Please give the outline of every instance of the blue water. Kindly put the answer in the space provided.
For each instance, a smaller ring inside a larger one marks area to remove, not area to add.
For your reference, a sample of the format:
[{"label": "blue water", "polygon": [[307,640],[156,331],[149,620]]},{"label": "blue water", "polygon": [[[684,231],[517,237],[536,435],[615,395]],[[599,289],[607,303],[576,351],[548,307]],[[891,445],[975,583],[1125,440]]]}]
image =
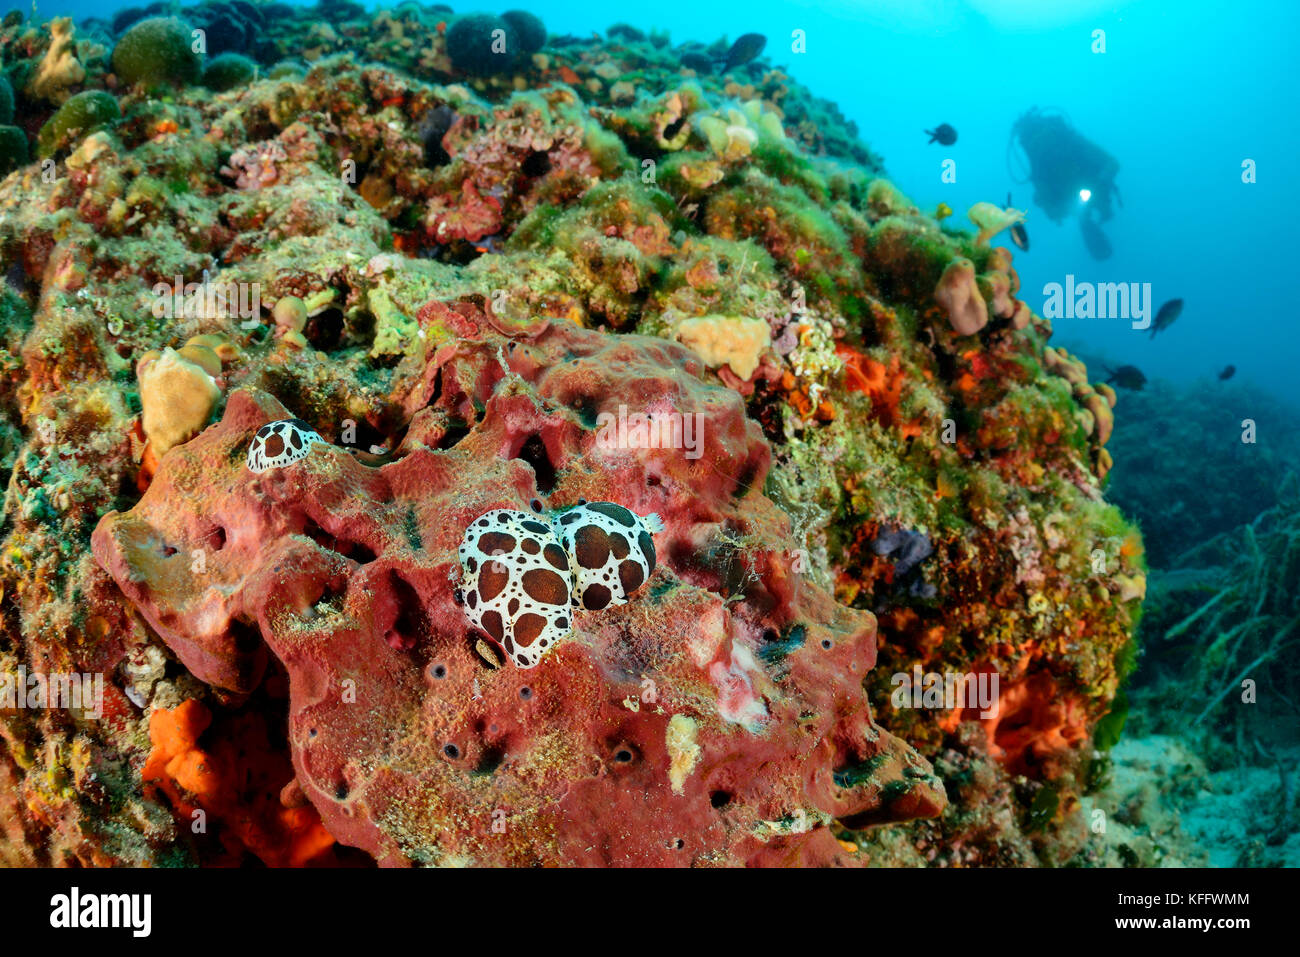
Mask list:
[{"label": "blue water", "polygon": [[[1300,180],[1292,172],[1300,152],[1300,71],[1295,68],[1295,42],[1300,33],[1300,1],[1277,0],[1243,6],[1214,0],[900,0],[756,1],[742,5],[662,1],[645,9],[614,7],[604,19],[670,29],[674,42],[756,31],[769,36],[768,55],[819,94],[835,101],[885,162],[889,177],[925,210],[947,201],[961,221],[974,201],[1004,202],[1008,191],[1028,214],[1029,253],[1014,250],[1026,301],[1041,315],[1044,284],[1065,280],[1150,282],[1156,303],[1181,296],[1187,305],[1177,323],[1154,339],[1121,320],[1058,320],[1054,339],[1140,368],[1149,376],[1184,382],[1213,377],[1229,362],[1237,367],[1237,380],[1257,383],[1284,399],[1294,395],[1297,331],[1291,220],[1300,203]],[[1125,205],[1104,228],[1116,251],[1104,264],[1090,258],[1073,219],[1058,226],[1030,205],[1031,187],[1010,181],[1005,153],[1012,123],[1032,105],[1062,109],[1079,131],[1111,153],[1121,164],[1117,180]],[[607,27],[568,3],[553,1],[530,6],[557,32]],[[928,144],[922,131],[944,121],[956,127],[960,138],[951,148]],[[807,53],[790,55],[788,37],[795,28],[807,32]],[[957,162],[957,183],[941,183],[941,162],[948,157]],[[1256,160],[1257,183],[1241,183],[1241,162]],[[1094,29],[1105,30],[1107,53],[1091,53]]]},{"label": "blue water", "polygon": [[[1294,44],[1300,33],[1300,1],[1268,0],[1244,6],[1219,0],[799,0],[759,0],[741,5],[677,0],[594,8],[564,0],[452,3],[456,10],[528,8],[543,18],[552,33],[587,33],[620,21],[670,32],[674,42],[760,32],[769,38],[767,54],[820,95],[836,101],[886,163],[889,176],[925,210],[946,201],[964,223],[966,208],[980,200],[1002,203],[1010,190],[1017,207],[1027,209],[1031,251],[1015,254],[1026,301],[1042,314],[1044,285],[1073,274],[1078,281],[1151,283],[1155,303],[1180,296],[1187,304],[1177,324],[1154,339],[1120,319],[1059,319],[1054,340],[1180,383],[1211,379],[1226,363],[1236,365],[1238,381],[1253,382],[1285,400],[1292,398],[1297,342],[1290,224],[1300,201],[1295,162],[1300,153],[1300,72],[1294,68]],[[1031,189],[1012,181],[1005,158],[1010,126],[1023,111],[1034,105],[1064,110],[1078,130],[1116,157],[1124,206],[1104,228],[1116,252],[1100,264],[1089,257],[1073,220],[1057,226],[1031,205]],[[103,16],[106,6],[82,0],[41,4],[41,15]],[[960,139],[951,147],[928,144],[922,130],[945,122],[957,127]],[[939,179],[945,158],[957,162],[957,182],[947,185]],[[1257,183],[1243,185],[1241,163],[1248,158],[1257,163]],[[792,30],[807,37],[807,53],[789,53]],[[1106,53],[1092,53],[1093,30],[1105,30]],[[5,10],[31,5],[2,0]]]}]

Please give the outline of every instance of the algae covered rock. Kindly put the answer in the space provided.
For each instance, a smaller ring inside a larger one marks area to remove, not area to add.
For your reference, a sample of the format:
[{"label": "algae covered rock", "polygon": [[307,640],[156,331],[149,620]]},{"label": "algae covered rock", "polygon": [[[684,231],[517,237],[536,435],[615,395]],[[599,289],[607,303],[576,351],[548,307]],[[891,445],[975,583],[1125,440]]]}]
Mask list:
[{"label": "algae covered rock", "polygon": [[453,64],[458,70],[477,76],[486,76],[503,71],[510,65],[521,47],[517,32],[505,19],[491,14],[471,14],[456,21],[447,32],[447,51]]},{"label": "algae covered rock", "polygon": [[295,60],[287,59],[279,62],[272,66],[267,74],[268,78],[273,79],[279,79],[296,78],[300,77],[305,73],[305,69],[303,65]]},{"label": "algae covered rock", "polygon": [[[0,306],[0,408],[31,408],[0,440],[13,503],[0,544],[0,588],[27,632],[28,660],[62,661],[73,648],[108,674],[105,722],[78,725],[92,746],[124,753],[155,737],[151,774],[183,755],[206,764],[195,725],[162,746],[164,728],[206,713],[213,748],[248,714],[267,721],[280,793],[301,817],[304,839],[250,836],[231,822],[257,819],[239,778],[210,775],[233,795],[206,809],[225,829],[197,836],[179,807],[151,810],[151,840],[116,846],[85,834],[138,834],[140,783],[116,781],[106,804],[35,724],[0,713],[0,738],[34,756],[0,791],[0,824],[35,821],[28,794],[68,827],[49,837],[50,855],[85,864],[225,861],[241,843],[265,864],[304,860],[333,842],[390,863],[890,863],[901,853],[962,865],[1034,858],[1021,819],[1058,861],[1043,784],[1055,786],[1063,821],[1092,755],[1091,734],[1124,674],[1143,585],[1140,539],[1102,499],[1112,400],[1079,363],[1044,346],[1050,327],[1019,300],[1012,255],[941,227],[868,164],[841,166],[862,147],[789,76],[742,89],[711,75],[683,77],[677,53],[652,38],[555,42],[533,58],[525,20],[425,8],[372,18],[346,0],[292,12],[267,3],[252,57],[288,82],[256,82],[213,97],[249,61],[214,55],[203,86],[174,87],[175,69],[129,75],[139,37],[166,23],[184,75],[200,74],[187,28],[150,10],[124,26],[112,69],[84,43],[88,79],[41,136],[41,148],[69,158],[52,187],[28,169],[0,180],[6,249],[25,274]],[[564,506],[581,498],[659,513],[667,524],[655,575],[635,604],[578,622],[579,636],[527,674],[498,662],[455,600],[455,550],[469,521],[495,507]],[[921,672],[1003,676],[1004,720],[892,703],[892,678]],[[297,415],[328,440],[288,467],[250,473],[247,447],[265,422]],[[149,315],[149,289],[157,281],[185,283],[186,309]],[[878,824],[942,813],[945,785],[956,810],[870,846]],[[44,51],[5,62],[20,90]],[[356,674],[360,702],[318,696]],[[0,124],[19,156],[24,131]],[[489,830],[502,807],[508,832]]]},{"label": "algae covered rock", "polygon": [[43,157],[49,156],[67,147],[86,134],[120,119],[121,112],[115,97],[104,91],[92,90],[80,93],[70,98],[41,129],[38,138],[38,152]]},{"label": "algae covered rock", "polygon": [[26,134],[18,127],[7,125],[0,125],[0,175],[6,174],[17,167],[23,165],[27,162],[29,154]]},{"label": "algae covered rock", "polygon": [[249,58],[237,53],[223,53],[209,62],[203,72],[202,84],[210,89],[221,92],[249,84],[257,75],[257,64]]},{"label": "algae covered rock", "polygon": [[143,8],[131,6],[123,8],[113,15],[111,22],[111,28],[114,34],[120,35],[132,25],[146,18],[149,14]]},{"label": "algae covered rock", "polygon": [[525,53],[533,53],[539,51],[545,44],[547,37],[547,31],[541,19],[529,12],[521,10],[511,10],[501,14],[501,18],[515,30],[519,44],[519,50]]},{"label": "algae covered rock", "polygon": [[200,77],[202,58],[193,48],[193,37],[190,27],[175,17],[154,17],[135,23],[120,39],[112,53],[112,67],[117,76],[127,84],[195,83]]},{"label": "algae covered rock", "polygon": [[[522,345],[500,333],[472,299],[427,306],[474,337],[431,363],[453,388],[433,399],[430,375],[406,400],[420,407],[410,433],[420,448],[384,469],[366,467],[339,445],[320,443],[294,463],[256,474],[244,466],[251,437],[289,411],[268,394],[246,388],[233,392],[220,423],[166,455],[149,490],[129,512],[109,511],[91,538],[95,558],[180,659],[201,679],[239,693],[257,686],[273,654],[283,666],[292,691],[287,733],[301,795],[319,811],[323,825],[383,863],[519,865],[541,860],[573,865],[849,863],[827,824],[834,819],[879,823],[939,815],[947,799],[928,762],[875,723],[861,683],[876,659],[876,628],[871,612],[843,607],[813,582],[791,588],[786,563],[798,530],[760,490],[772,461],[771,449],[738,394],[709,379],[687,349],[662,340],[550,325]],[[663,536],[692,551],[691,571],[658,567],[635,603],[593,619],[582,640],[565,642],[534,671],[488,667],[470,642],[446,567],[467,525],[490,508],[545,495],[560,503],[591,495],[646,511],[680,494],[688,488],[692,507],[672,509]],[[621,404],[639,409],[652,400],[679,415],[694,410],[708,436],[699,465],[670,448],[642,449],[611,470],[599,438]],[[457,449],[434,448],[464,389],[490,397]],[[554,461],[549,467],[500,458],[486,450],[522,446],[544,432]],[[373,560],[360,563],[307,537],[318,520]],[[513,391],[492,390],[502,349],[520,353]],[[512,841],[482,841],[480,824],[508,806]],[[311,699],[305,688],[334,686],[355,675],[357,707],[335,695]],[[736,561],[724,528],[765,530]],[[204,576],[177,569],[206,546]],[[751,633],[778,648],[751,653]],[[473,713],[448,706],[463,697],[477,702]]]},{"label": "algae covered rock", "polygon": [[14,115],[14,94],[12,86],[6,76],[0,73],[0,124],[7,124],[12,122]]}]

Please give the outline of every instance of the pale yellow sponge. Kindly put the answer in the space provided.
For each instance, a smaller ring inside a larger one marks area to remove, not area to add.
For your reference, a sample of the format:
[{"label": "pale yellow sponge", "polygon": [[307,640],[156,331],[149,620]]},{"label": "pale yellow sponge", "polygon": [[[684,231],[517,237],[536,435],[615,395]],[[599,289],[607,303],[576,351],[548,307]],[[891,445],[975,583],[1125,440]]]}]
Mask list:
[{"label": "pale yellow sponge", "polygon": [[51,36],[49,47],[36,71],[29,80],[26,89],[30,97],[56,103],[62,103],[70,97],[72,87],[82,83],[86,75],[84,66],[76,59],[75,28],[71,17],[53,18],[48,25]]},{"label": "pale yellow sponge", "polygon": [[1146,576],[1140,572],[1132,576],[1121,574],[1115,575],[1115,580],[1119,587],[1119,599],[1122,603],[1136,600],[1141,601],[1145,600],[1146,592]]},{"label": "pale yellow sponge", "polygon": [[747,380],[753,375],[764,353],[771,344],[770,329],[765,320],[717,315],[707,315],[682,321],[677,327],[676,336],[679,341],[700,355],[712,369],[726,365],[740,379]]},{"label": "pale yellow sponge", "polygon": [[680,795],[684,793],[684,783],[694,769],[700,755],[701,750],[696,742],[697,725],[694,719],[682,714],[676,714],[671,717],[667,726],[665,744],[670,759],[669,778],[673,793]]},{"label": "pale yellow sponge", "polygon": [[187,441],[204,428],[220,396],[220,390],[209,373],[200,365],[184,357],[172,348],[166,348],[159,357],[141,361],[138,371],[144,430],[155,455],[160,456],[173,447]]},{"label": "pale yellow sponge", "polygon": [[976,238],[976,245],[985,246],[990,238],[1005,229],[1024,221],[1025,215],[1022,211],[1010,208],[1003,209],[991,203],[980,202],[973,205],[968,212],[968,216],[972,223],[978,227],[979,231]]}]

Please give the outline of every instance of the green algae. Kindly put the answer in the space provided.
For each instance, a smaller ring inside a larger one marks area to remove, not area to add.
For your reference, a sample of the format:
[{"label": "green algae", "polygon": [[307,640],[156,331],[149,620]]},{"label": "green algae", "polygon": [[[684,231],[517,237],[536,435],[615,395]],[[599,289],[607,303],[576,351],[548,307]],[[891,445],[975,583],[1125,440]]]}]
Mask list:
[{"label": "green algae", "polygon": [[447,51],[453,65],[469,74],[484,77],[507,69],[511,64],[514,54],[522,49],[518,34],[507,21],[493,14],[476,13],[458,17],[447,30]]},{"label": "green algae", "polygon": [[222,92],[246,85],[255,79],[258,68],[254,61],[240,54],[234,53],[224,53],[207,62],[202,74],[202,84],[212,90]]},{"label": "green algae", "polygon": [[130,27],[117,42],[112,54],[112,68],[122,82],[133,85],[192,84],[199,80],[202,67],[202,56],[192,48],[193,38],[190,26],[176,17],[153,17],[139,22]]},{"label": "green algae", "polygon": [[1026,831],[1032,832],[1044,830],[1053,820],[1056,816],[1060,805],[1060,798],[1057,787],[1053,784],[1045,784],[1037,790],[1027,813]]},{"label": "green algae", "polygon": [[121,119],[121,111],[116,99],[109,93],[98,90],[89,90],[77,94],[68,99],[41,129],[38,138],[38,155],[48,157],[67,148],[84,136],[104,127],[112,125]]},{"label": "green algae", "polygon": [[547,32],[542,20],[532,13],[521,10],[510,10],[501,14],[501,19],[507,23],[513,30],[518,41],[519,47],[524,53],[534,53],[538,51],[546,44]]},{"label": "green algae", "polygon": [[1116,695],[1107,714],[1099,720],[1094,730],[1093,741],[1094,745],[1099,751],[1110,751],[1120,740],[1129,709],[1128,698],[1122,689]]},{"label": "green algae", "polygon": [[14,116],[14,109],[15,105],[13,88],[7,76],[0,72],[0,125],[6,125],[12,123]]},{"label": "green algae", "polygon": [[27,135],[23,130],[17,127],[5,125],[0,125],[0,175],[4,175],[14,169],[25,164],[28,160],[29,156]]}]

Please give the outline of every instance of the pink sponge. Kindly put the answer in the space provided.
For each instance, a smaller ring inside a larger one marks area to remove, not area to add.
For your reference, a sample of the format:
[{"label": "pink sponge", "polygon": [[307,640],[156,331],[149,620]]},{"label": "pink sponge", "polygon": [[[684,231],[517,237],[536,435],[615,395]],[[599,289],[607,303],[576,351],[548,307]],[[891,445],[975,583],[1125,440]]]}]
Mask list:
[{"label": "pink sponge", "polygon": [[[788,516],[762,493],[771,451],[737,394],[705,379],[701,361],[678,344],[636,336],[609,337],[565,324],[510,340],[493,331],[440,350],[400,393],[411,424],[391,463],[371,469],[337,446],[321,443],[300,460],[256,474],[245,468],[245,453],[259,428],[288,416],[277,400],[249,390],[232,393],[223,420],[163,458],[152,484],[133,510],[105,515],[93,536],[94,555],[149,624],[198,678],[236,696],[257,686],[269,653],[283,663],[290,689],[287,737],[300,790],[333,836],[390,864],[730,864],[848,860],[826,825],[835,817],[861,824],[939,814],[946,800],[926,761],[874,723],[862,683],[876,656],[874,617],[843,606],[792,567],[799,542]],[[458,551],[467,527],[495,509],[528,514],[533,500],[563,528],[600,530],[611,553],[601,562],[596,533],[560,541],[600,583],[608,571],[619,579],[605,608],[571,607],[570,634],[529,670],[500,666],[454,597],[462,574]],[[609,448],[597,441],[597,416],[622,406],[701,415],[706,440],[697,458],[678,448]],[[632,551],[630,514],[654,540],[634,570],[617,556],[613,528]],[[642,567],[645,581],[621,580]]]}]

